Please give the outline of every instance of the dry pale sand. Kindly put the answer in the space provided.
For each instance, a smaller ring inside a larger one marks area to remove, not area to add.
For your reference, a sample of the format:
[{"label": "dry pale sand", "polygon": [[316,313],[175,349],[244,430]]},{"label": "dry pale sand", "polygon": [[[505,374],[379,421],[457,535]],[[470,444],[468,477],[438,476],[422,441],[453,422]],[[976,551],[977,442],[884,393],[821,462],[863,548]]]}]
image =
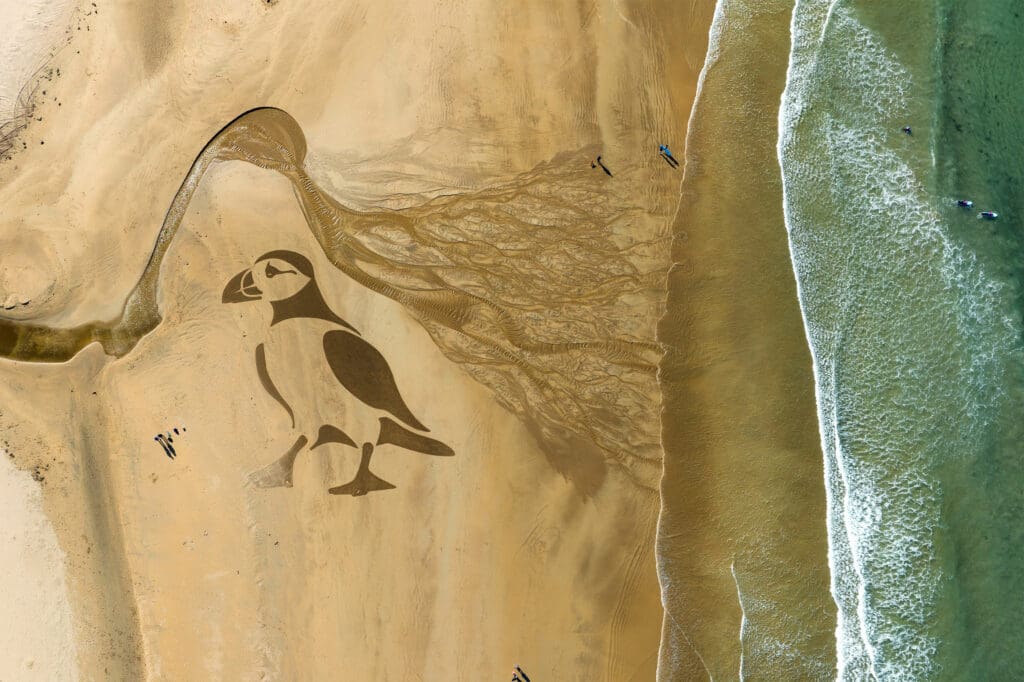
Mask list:
[{"label": "dry pale sand", "polygon": [[0,535],[5,549],[0,554],[0,571],[5,576],[0,588],[0,608],[4,615],[0,623],[0,642],[4,643],[0,657],[0,680],[77,680],[76,653],[64,565],[66,558],[43,510],[40,491],[36,481],[42,474],[18,470],[12,463],[15,453],[0,449]]},{"label": "dry pale sand", "polygon": [[834,680],[836,607],[830,598],[821,451],[814,402],[811,360],[807,350],[788,251],[776,149],[778,108],[786,74],[792,1],[733,0],[723,3],[714,23],[708,61],[689,132],[683,199],[676,223],[667,312],[658,333],[669,349],[663,367],[665,456],[664,507],[659,530],[659,560],[666,582],[666,622],[663,658],[664,679]]},{"label": "dry pale sand", "polygon": [[[71,7],[68,33],[48,36],[54,55],[30,85],[36,107],[0,167],[0,351],[0,432],[21,471],[36,471],[48,527],[26,493],[19,523],[54,533],[59,548],[43,543],[53,566],[37,603],[54,604],[52,679],[497,679],[518,661],[537,679],[645,680],[654,678],[663,619],[653,550],[661,461],[652,352],[681,177],[655,155],[664,140],[680,154],[711,14],[711,3],[541,2],[533,3],[253,2],[215,8],[206,3],[82,3]],[[292,487],[256,488],[249,477],[285,451],[300,431],[314,440],[317,425],[360,406],[323,388],[335,381],[309,337],[323,328],[290,321],[268,331],[273,308],[265,301],[223,306],[222,291],[231,277],[274,248],[307,255],[325,301],[385,358],[408,406],[455,455],[438,458],[382,446],[373,470],[397,488],[358,497],[327,494],[357,471],[357,451],[334,443],[298,456]],[[271,358],[290,386],[309,385],[308,401],[291,393],[296,427],[261,380],[254,355],[270,343],[295,352]],[[174,460],[153,439],[176,429]],[[616,175],[610,179],[588,162],[598,152]],[[7,618],[34,618],[25,605]]]}]

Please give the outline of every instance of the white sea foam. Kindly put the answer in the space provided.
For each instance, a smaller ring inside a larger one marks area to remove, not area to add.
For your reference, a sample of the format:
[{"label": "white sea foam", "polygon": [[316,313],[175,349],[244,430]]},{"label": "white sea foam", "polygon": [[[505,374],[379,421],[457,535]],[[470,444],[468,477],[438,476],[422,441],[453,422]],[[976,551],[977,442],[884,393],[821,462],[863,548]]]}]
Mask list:
[{"label": "white sea foam", "polygon": [[[998,372],[1016,345],[1017,325],[1006,304],[1007,288],[987,273],[980,259],[949,237],[938,200],[928,194],[926,180],[893,142],[913,83],[912,74],[857,20],[849,6],[825,0],[798,0],[792,22],[793,49],[779,119],[779,158],[784,180],[784,212],[814,372],[824,455],[832,593],[838,607],[837,650],[840,679],[932,679],[942,671],[938,656],[949,569],[937,544],[943,533],[942,478],[934,472],[943,461],[965,456],[985,422],[985,411],[998,401]],[[959,413],[969,417],[960,429],[941,430],[941,415]]]},{"label": "white sea foam", "polygon": [[[728,0],[717,0],[709,32],[708,46],[704,63],[698,77],[695,94],[687,125],[686,150],[691,149],[694,118],[701,99],[708,71],[718,59],[720,55],[721,38],[726,26],[725,7]],[[690,640],[684,627],[676,621],[671,596],[676,590],[671,579],[672,571],[670,567],[666,566],[663,553],[658,550],[658,571],[662,603],[666,616],[673,624],[673,631],[684,639],[704,668],[710,681],[714,682],[714,677],[701,652]],[[656,679],[660,682],[678,668],[674,665],[668,670],[663,670],[662,665],[665,653],[665,640],[663,631],[662,648],[656,672]],[[655,545],[660,548],[662,528],[660,519],[656,531]],[[683,202],[679,202],[671,223],[675,224]],[[664,499],[659,492],[660,510],[666,508]],[[690,155],[684,157],[683,178],[687,175],[686,162]]]},{"label": "white sea foam", "polygon": [[741,613],[741,620],[739,630],[739,644],[740,652],[738,677],[741,682],[745,679],[744,672],[744,640],[746,632],[748,619],[746,610],[744,606],[743,597],[739,582],[735,568],[735,562],[730,564],[730,571],[736,587],[737,599]]}]

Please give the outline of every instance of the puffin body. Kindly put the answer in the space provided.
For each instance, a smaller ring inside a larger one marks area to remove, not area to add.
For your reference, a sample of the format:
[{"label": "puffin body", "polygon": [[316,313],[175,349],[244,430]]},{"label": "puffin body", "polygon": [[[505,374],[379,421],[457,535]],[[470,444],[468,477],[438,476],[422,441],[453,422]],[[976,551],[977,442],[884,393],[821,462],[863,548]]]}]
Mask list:
[{"label": "puffin body", "polygon": [[[274,251],[259,257],[253,267],[240,272],[227,283],[221,301],[227,304],[269,298],[275,313],[265,340],[255,348],[256,371],[265,389],[288,413],[298,437],[284,456],[251,476],[254,483],[260,487],[291,486],[295,457],[310,443],[310,450],[332,443],[355,448],[362,453],[358,471],[350,483],[330,489],[331,494],[363,495],[371,491],[395,488],[369,471],[370,459],[378,446],[391,445],[428,455],[450,456],[455,453],[446,445],[422,434],[428,430],[405,404],[385,357],[350,324],[331,311],[316,285],[311,264],[305,257],[290,251]],[[313,368],[312,373],[298,370],[299,365]]]},{"label": "puffin body", "polygon": [[[293,411],[295,426],[299,433],[307,434],[314,442],[322,424],[332,424],[344,431],[356,443],[375,442],[379,425],[378,421],[385,413],[359,400],[336,379],[326,355],[323,341],[327,334],[335,333],[345,334],[366,344],[361,338],[346,330],[340,330],[336,324],[322,320],[297,318],[279,323],[270,328],[263,343],[267,374],[283,400]],[[359,367],[342,368],[358,375]],[[300,370],[300,363],[306,366]]]}]

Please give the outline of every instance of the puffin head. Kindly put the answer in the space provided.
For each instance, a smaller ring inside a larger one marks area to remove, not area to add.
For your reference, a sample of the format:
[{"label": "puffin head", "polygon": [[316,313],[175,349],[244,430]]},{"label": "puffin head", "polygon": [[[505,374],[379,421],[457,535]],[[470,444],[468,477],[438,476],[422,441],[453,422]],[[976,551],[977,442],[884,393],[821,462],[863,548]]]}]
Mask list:
[{"label": "puffin head", "polygon": [[314,280],[314,272],[311,262],[305,257],[295,252],[286,250],[276,250],[267,253],[258,258],[251,267],[238,273],[228,281],[222,295],[222,303],[236,303],[257,300],[265,300],[275,302],[291,298],[300,292]]}]

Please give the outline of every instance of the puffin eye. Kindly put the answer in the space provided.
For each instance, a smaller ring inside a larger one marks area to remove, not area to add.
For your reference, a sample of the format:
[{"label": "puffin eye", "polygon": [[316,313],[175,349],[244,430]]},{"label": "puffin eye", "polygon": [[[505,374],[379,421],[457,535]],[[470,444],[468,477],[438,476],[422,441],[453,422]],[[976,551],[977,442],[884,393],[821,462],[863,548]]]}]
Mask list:
[{"label": "puffin eye", "polygon": [[265,273],[268,278],[272,278],[278,275],[287,273],[294,274],[298,274],[292,270],[280,270],[276,268],[269,262],[266,267]]}]

